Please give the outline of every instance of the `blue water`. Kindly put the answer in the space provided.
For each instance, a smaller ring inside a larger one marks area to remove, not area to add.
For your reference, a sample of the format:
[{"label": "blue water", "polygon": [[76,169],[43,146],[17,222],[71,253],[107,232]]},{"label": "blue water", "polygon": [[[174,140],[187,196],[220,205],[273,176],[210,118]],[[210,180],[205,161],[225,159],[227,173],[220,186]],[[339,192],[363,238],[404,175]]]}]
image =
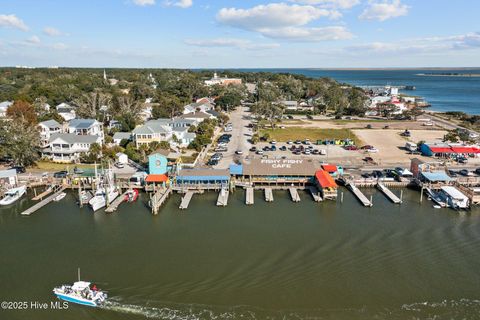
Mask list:
[{"label": "blue water", "polygon": [[414,95],[423,97],[432,105],[430,109],[436,111],[462,111],[471,114],[480,114],[480,77],[444,77],[418,76],[419,73],[480,73],[480,69],[472,70],[443,70],[437,71],[417,69],[419,70],[327,70],[305,69],[242,69],[246,71],[252,71],[285,72],[304,75],[312,78],[329,77],[338,81],[354,85],[411,85],[416,87],[416,91],[404,91],[405,94]]}]

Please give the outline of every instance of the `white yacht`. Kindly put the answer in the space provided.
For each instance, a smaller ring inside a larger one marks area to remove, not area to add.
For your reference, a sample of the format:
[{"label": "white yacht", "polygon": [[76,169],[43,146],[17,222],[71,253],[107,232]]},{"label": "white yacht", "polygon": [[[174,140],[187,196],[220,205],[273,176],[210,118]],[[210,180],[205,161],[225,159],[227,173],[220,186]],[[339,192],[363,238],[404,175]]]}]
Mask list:
[{"label": "white yacht", "polygon": [[6,192],[5,191],[5,195],[0,201],[0,205],[9,205],[15,202],[23,196],[26,192],[26,186],[22,186],[10,189]]},{"label": "white yacht", "polygon": [[111,169],[105,170],[103,183],[98,183],[96,191],[93,197],[89,200],[89,204],[94,212],[104,207],[109,204],[113,201],[119,196],[119,192],[117,188],[114,184],[113,173]]},{"label": "white yacht", "polygon": [[442,186],[440,192],[441,196],[444,198],[449,207],[454,209],[457,210],[464,210],[469,208],[469,201],[468,197],[464,195],[464,194],[454,187],[452,186]]}]

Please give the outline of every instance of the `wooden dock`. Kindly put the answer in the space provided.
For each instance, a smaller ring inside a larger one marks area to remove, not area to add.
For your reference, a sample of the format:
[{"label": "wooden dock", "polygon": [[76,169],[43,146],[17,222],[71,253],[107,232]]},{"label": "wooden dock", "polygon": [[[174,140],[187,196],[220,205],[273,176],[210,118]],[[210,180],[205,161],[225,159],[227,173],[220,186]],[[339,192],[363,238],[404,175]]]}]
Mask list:
[{"label": "wooden dock", "polygon": [[154,215],[158,214],[159,209],[163,204],[172,192],[172,190],[169,186],[168,188],[161,188],[156,191],[156,193],[152,195],[150,201],[152,212]]},{"label": "wooden dock", "polygon": [[254,203],[254,189],[251,187],[247,187],[246,190],[246,202],[245,200],[246,205],[253,205]]},{"label": "wooden dock", "polygon": [[122,204],[125,200],[125,196],[126,196],[128,191],[126,191],[115,199],[115,200],[111,202],[105,210],[106,213],[111,213],[117,210],[121,203]]},{"label": "wooden dock", "polygon": [[57,188],[60,188],[60,186],[50,185],[52,186],[47,187],[47,189],[41,193],[32,198],[32,200],[36,201],[41,200],[53,192],[55,192],[56,187]]},{"label": "wooden dock", "polygon": [[61,188],[51,195],[44,199],[39,202],[33,206],[26,210],[21,213],[21,215],[30,215],[43,207],[49,203],[54,200],[54,198],[64,191],[67,187],[66,186],[62,186]]},{"label": "wooden dock", "polygon": [[183,197],[182,196],[180,207],[179,205],[179,209],[187,209],[190,202],[194,194],[194,192],[192,191],[187,191]]},{"label": "wooden dock", "polygon": [[228,203],[229,191],[227,188],[222,188],[219,193],[216,205],[219,206],[227,206]]},{"label": "wooden dock", "polygon": [[352,183],[347,183],[346,185],[348,189],[350,189],[362,204],[367,207],[372,207],[373,205],[371,201]]},{"label": "wooden dock", "polygon": [[272,188],[266,188],[264,189],[265,197],[265,201],[269,202],[273,202],[274,201]]},{"label": "wooden dock", "polygon": [[315,202],[319,202],[323,201],[322,197],[321,197],[319,192],[317,188],[313,186],[310,186],[307,188],[310,193],[312,196],[312,197]]},{"label": "wooden dock", "polygon": [[300,197],[298,193],[298,190],[295,188],[290,188],[288,189],[291,197],[292,201],[296,202],[300,202],[301,201]]},{"label": "wooden dock", "polygon": [[401,204],[402,202],[402,200],[396,196],[393,192],[384,185],[383,184],[379,182],[376,186],[386,197],[394,203],[397,204]]}]

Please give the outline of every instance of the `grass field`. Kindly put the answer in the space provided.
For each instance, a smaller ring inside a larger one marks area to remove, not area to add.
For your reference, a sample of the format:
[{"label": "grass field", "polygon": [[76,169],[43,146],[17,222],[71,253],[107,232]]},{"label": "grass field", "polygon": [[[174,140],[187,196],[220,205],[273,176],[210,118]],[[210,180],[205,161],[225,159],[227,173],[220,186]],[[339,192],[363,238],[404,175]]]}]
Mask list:
[{"label": "grass field", "polygon": [[310,139],[310,141],[315,142],[318,140],[333,139],[350,139],[354,140],[356,145],[361,145],[362,142],[359,139],[350,129],[325,129],[313,128],[291,127],[287,127],[283,129],[264,129],[260,131],[260,136],[268,132],[270,139],[279,141],[280,142],[285,142],[289,140],[293,141],[299,139],[299,140]]},{"label": "grass field", "polygon": [[80,169],[85,169],[94,168],[94,164],[75,164],[69,163],[71,164],[56,163],[44,161],[38,161],[34,167],[32,168],[34,169],[44,171],[57,171],[69,169],[73,169],[75,167],[82,168]]}]

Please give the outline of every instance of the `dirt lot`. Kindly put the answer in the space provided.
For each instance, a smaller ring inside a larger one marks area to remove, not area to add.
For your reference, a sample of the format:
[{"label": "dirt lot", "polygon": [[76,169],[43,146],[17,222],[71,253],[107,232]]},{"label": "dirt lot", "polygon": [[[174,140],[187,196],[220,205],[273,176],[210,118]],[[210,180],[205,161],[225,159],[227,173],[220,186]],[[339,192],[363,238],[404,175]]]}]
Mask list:
[{"label": "dirt lot", "polygon": [[383,129],[386,125],[391,129],[403,130],[407,129],[412,130],[440,129],[438,126],[429,127],[423,126],[424,122],[418,121],[406,121],[384,120],[319,120],[295,119],[293,120],[284,120],[281,125],[288,127],[293,126],[300,126],[306,128],[336,129],[361,129],[366,128],[368,124],[374,129]]}]

